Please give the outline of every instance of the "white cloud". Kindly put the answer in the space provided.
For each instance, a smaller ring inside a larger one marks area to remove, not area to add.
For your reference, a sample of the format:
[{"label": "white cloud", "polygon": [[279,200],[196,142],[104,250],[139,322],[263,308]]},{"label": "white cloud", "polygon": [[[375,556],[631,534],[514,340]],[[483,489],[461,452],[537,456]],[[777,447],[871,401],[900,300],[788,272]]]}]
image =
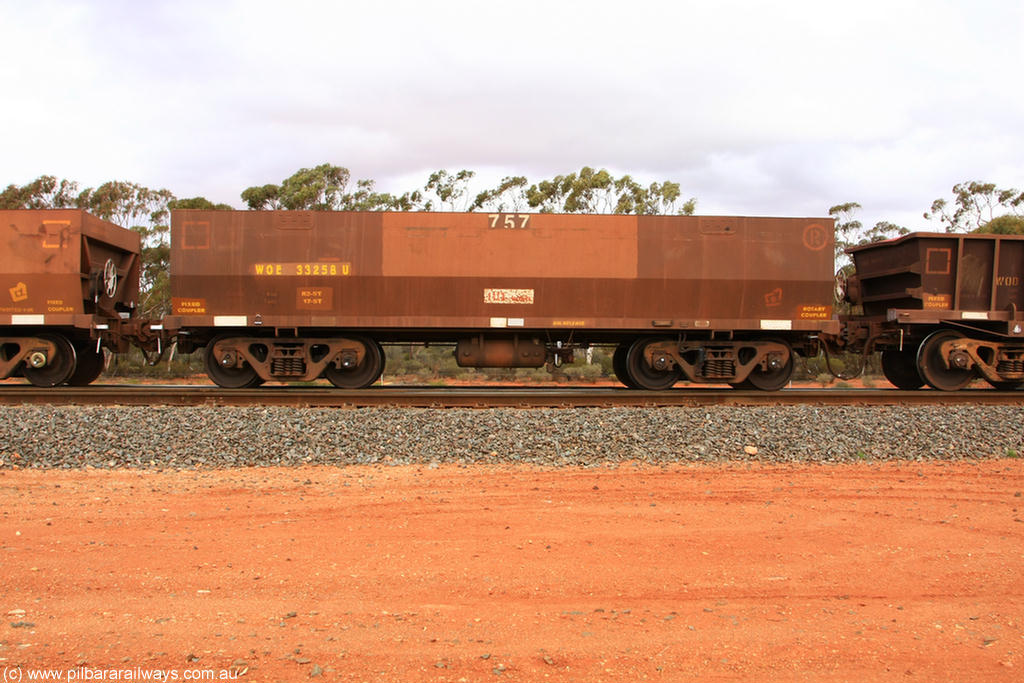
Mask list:
[{"label": "white cloud", "polygon": [[277,182],[299,168],[327,161],[348,166],[356,177],[374,177],[382,188],[401,192],[425,181],[426,168],[469,168],[494,179],[513,173],[537,179],[595,164],[651,180],[678,179],[704,212],[771,214],[823,213],[832,203],[854,200],[865,205],[864,220],[910,221],[958,181],[976,178],[1023,186],[1020,126],[1024,97],[1016,83],[1022,59],[1023,8],[1000,2],[739,2],[557,2],[336,3],[303,2],[46,2],[0,4],[0,74],[6,95],[0,123],[5,134],[1,183],[22,183],[46,172],[92,184],[116,177],[241,205],[238,195],[248,185]]}]

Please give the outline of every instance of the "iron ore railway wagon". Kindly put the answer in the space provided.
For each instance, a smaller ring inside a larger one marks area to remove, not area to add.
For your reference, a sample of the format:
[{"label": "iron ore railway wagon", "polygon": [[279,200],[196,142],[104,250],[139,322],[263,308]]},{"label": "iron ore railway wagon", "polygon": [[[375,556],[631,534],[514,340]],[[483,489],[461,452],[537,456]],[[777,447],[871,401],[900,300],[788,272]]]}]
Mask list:
[{"label": "iron ore railway wagon", "polygon": [[17,211],[0,211],[0,379],[22,375],[36,386],[87,385],[97,378],[104,367],[103,347],[115,352],[127,351],[131,342],[146,346],[153,344],[160,332],[147,329],[135,313],[139,297],[140,259],[140,238],[137,233],[96,218],[81,210]]},{"label": "iron ore railway wagon", "polygon": [[217,211],[174,211],[172,222],[172,314],[164,322],[185,352],[204,346],[209,376],[222,387],[248,387],[267,380],[304,381],[325,377],[337,387],[359,388],[375,382],[383,368],[382,342],[453,343],[458,364],[467,367],[534,367],[571,360],[574,350],[593,344],[615,344],[614,365],[620,381],[637,389],[667,389],[677,381],[730,383],[774,391],[786,385],[793,370],[793,352],[803,352],[811,336],[839,330],[832,318],[833,226],[830,218],[666,217],[500,213],[388,213]]},{"label": "iron ore railway wagon", "polygon": [[883,373],[897,387],[909,390],[927,385],[939,390],[956,391],[980,376],[998,390],[1017,389],[1024,381],[1024,236],[913,233],[902,237],[850,249],[856,271],[845,284],[846,299],[861,309],[857,315],[843,317],[843,344],[858,351],[880,350]]},{"label": "iron ore railway wagon", "polygon": [[843,284],[853,314],[834,316],[833,224],[830,218],[798,218],[570,215],[510,213],[382,213],[178,210],[171,213],[171,315],[149,322],[138,315],[139,236],[79,211],[0,211],[0,379],[21,375],[38,386],[90,383],[102,369],[101,348],[123,353],[131,343],[151,352],[174,341],[184,353],[202,349],[210,379],[223,387],[251,387],[269,380],[293,382],[325,378],[340,388],[361,388],[372,384],[384,371],[383,343],[452,343],[458,364],[468,367],[534,367],[571,361],[574,352],[592,345],[614,346],[614,372],[628,388],[666,390],[680,380],[775,390],[787,385],[798,356],[826,351],[881,352],[883,372],[897,387],[957,390],[979,376],[1001,390],[1024,383],[1024,237],[917,233],[851,250],[857,272]]}]

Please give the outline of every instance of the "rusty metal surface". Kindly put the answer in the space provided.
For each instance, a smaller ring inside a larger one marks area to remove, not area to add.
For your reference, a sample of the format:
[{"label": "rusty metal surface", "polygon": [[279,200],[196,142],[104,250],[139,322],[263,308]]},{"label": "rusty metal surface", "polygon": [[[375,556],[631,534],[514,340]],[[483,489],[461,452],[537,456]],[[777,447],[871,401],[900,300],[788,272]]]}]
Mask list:
[{"label": "rusty metal surface", "polygon": [[489,340],[476,338],[459,340],[455,350],[456,363],[461,367],[542,367],[546,360],[546,350],[543,342],[533,339],[521,339],[517,337],[513,339],[497,339]]},{"label": "rusty metal surface", "polygon": [[831,218],[653,217],[537,214],[226,212],[184,210],[172,212],[172,314],[167,326],[215,327],[342,328],[374,330],[378,338],[389,339],[402,330],[514,331],[521,329],[562,331],[578,340],[608,338],[607,330],[644,331],[668,330],[704,334],[716,330],[832,330],[833,235]]},{"label": "rusty metal surface", "polygon": [[138,301],[140,237],[137,233],[98,219],[80,210],[0,210],[0,325],[60,325],[89,327],[95,314],[116,318],[116,311],[127,310]]},{"label": "rusty metal surface", "polygon": [[266,387],[243,390],[225,390],[210,386],[96,386],[85,388],[38,389],[27,385],[1,384],[0,405],[48,404],[53,405],[108,405],[235,406],[266,405],[350,408],[372,407],[471,408],[513,407],[524,408],[549,407],[653,407],[723,405],[744,406],[816,404],[825,405],[905,405],[946,404],[1020,405],[1024,400],[1024,393],[975,389],[952,393],[926,390],[904,391],[889,389],[838,390],[834,389],[792,389],[771,393],[713,388],[652,392],[610,388],[537,388],[485,387],[468,389],[409,387],[383,387],[354,391],[344,391],[322,387]]},{"label": "rusty metal surface", "polygon": [[907,322],[923,322],[947,320],[1013,320],[1015,313],[1024,309],[1024,236],[982,235],[960,235],[937,233],[914,233],[897,239],[850,249],[857,272],[859,302],[863,303],[865,316],[895,317],[892,311],[904,311]]}]

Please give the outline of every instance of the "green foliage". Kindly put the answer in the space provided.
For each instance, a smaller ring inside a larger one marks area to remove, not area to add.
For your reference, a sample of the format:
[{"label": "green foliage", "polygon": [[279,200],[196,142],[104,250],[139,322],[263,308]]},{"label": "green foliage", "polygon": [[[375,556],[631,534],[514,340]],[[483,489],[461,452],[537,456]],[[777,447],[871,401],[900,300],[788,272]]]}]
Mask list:
[{"label": "green foliage", "polygon": [[464,211],[519,212],[527,208],[540,212],[601,213],[669,215],[692,215],[696,208],[696,198],[681,201],[680,183],[668,181],[643,186],[627,174],[617,179],[606,170],[583,167],[579,171],[530,184],[525,176],[507,176],[497,186],[471,194],[468,186],[476,173],[465,169],[453,173],[443,169],[431,173],[423,188],[398,195],[377,192],[373,180],[358,180],[354,191],[346,192],[350,175],[348,169],[324,163],[312,169],[302,168],[279,185],[271,184],[248,187],[240,196],[250,210],[306,209],[311,210],[397,211]]},{"label": "green foliage", "polygon": [[278,185],[270,184],[265,185],[249,187],[241,193],[241,198],[250,210],[274,210],[283,208],[279,200],[280,189]]},{"label": "green foliage", "polygon": [[680,184],[668,181],[661,183],[653,183],[646,187],[640,186],[629,174],[615,181],[615,191],[619,194],[614,213],[619,214],[658,215],[693,215],[696,207],[696,198],[690,198],[677,208],[676,204],[681,196]]},{"label": "green foliage", "polygon": [[270,184],[249,187],[241,193],[241,198],[251,210],[381,211],[386,210],[412,211],[420,208],[422,197],[420,192],[410,192],[397,197],[387,193],[376,192],[374,180],[365,179],[357,180],[354,192],[346,192],[351,173],[346,168],[325,163],[313,168],[303,168],[287,178],[280,185]]},{"label": "green foliage", "polygon": [[279,189],[279,200],[283,209],[298,210],[312,210],[327,211],[340,209],[342,198],[350,177],[349,171],[345,168],[324,163],[311,169],[301,169],[282,182]]},{"label": "green foliage", "polygon": [[496,188],[479,192],[469,210],[481,209],[487,207],[496,212],[520,212],[523,208],[525,201],[524,191],[528,181],[525,176],[505,177]]},{"label": "green foliage", "polygon": [[189,354],[168,353],[154,365],[149,365],[138,349],[133,348],[128,353],[112,355],[101,378],[122,382],[126,379],[137,378],[164,379],[177,379],[206,374],[201,351]]},{"label": "green foliage", "polygon": [[696,207],[696,199],[692,198],[677,206],[681,193],[679,184],[668,181],[642,186],[627,174],[616,180],[606,169],[596,170],[590,167],[583,167],[580,171],[541,181],[524,190],[525,199],[530,207],[544,213],[551,213],[561,211],[572,213],[658,214],[664,215],[671,214],[692,215]]},{"label": "green foliage", "polygon": [[143,235],[144,240],[153,237],[160,239],[159,233],[166,232],[169,215],[168,205],[175,197],[168,189],[154,190],[135,183],[124,181],[111,181],[94,188],[88,188],[79,194],[76,200],[76,206],[86,210],[98,217],[125,227],[135,229]]},{"label": "green foliage", "polygon": [[[392,196],[392,200],[390,209],[397,211],[417,211],[422,204],[422,192],[418,191],[407,192],[399,196]],[[383,208],[380,210],[388,210],[388,208]]]},{"label": "green foliage", "polygon": [[[475,206],[475,202],[467,206],[464,200],[468,194],[468,182],[474,176],[475,172],[463,169],[453,175],[446,170],[442,169],[432,173],[423,189],[425,194],[433,194],[439,200],[441,209],[450,211],[465,210],[472,211]],[[431,199],[425,199],[421,210],[429,211],[437,208]]]},{"label": "green foliage", "polygon": [[584,167],[577,173],[572,173],[565,177],[560,188],[563,200],[563,209],[570,213],[609,213],[615,196],[613,192],[614,180],[610,173],[604,169],[596,171],[589,167]]},{"label": "green foliage", "polygon": [[140,307],[143,316],[153,319],[157,319],[171,312],[170,299],[170,245],[166,242],[162,242],[154,246],[142,246],[142,266],[140,276]]},{"label": "green foliage", "polygon": [[348,211],[374,211],[389,210],[395,207],[395,198],[387,193],[379,193],[374,190],[376,184],[371,180],[363,179],[357,181],[355,192],[342,195],[340,209]]},{"label": "green foliage", "polygon": [[1015,235],[1024,234],[1024,216],[1014,215],[1001,215],[989,221],[978,228],[974,232],[978,233],[1011,235]]},{"label": "green foliage", "polygon": [[75,181],[63,180],[57,180],[56,176],[44,175],[33,181],[22,186],[11,184],[0,194],[0,209],[54,209],[76,207],[75,201],[78,191],[78,185]]},{"label": "green foliage", "polygon": [[257,210],[266,209],[307,210],[331,211],[340,209],[344,203],[345,189],[351,177],[347,168],[324,163],[312,168],[302,168],[284,180],[278,185],[271,184],[249,187],[241,193],[241,197],[250,209]]},{"label": "green foliage", "polygon": [[978,230],[998,217],[1005,214],[1019,217],[1024,215],[1024,193],[1014,188],[998,188],[995,184],[976,181],[970,181],[955,185],[952,190],[954,195],[952,203],[943,198],[936,199],[932,204],[930,212],[923,214],[926,219],[939,221],[945,225],[946,232],[963,232]]},{"label": "green foliage", "polygon": [[193,197],[195,198],[175,199],[168,203],[168,209],[172,210],[177,209],[217,210],[233,210],[232,206],[222,203],[214,203],[204,197]]},{"label": "green foliage", "polygon": [[854,201],[832,206],[827,212],[835,221],[835,247],[837,257],[841,256],[845,249],[856,244],[856,240],[863,228],[862,223],[854,218],[854,214],[863,207]]},{"label": "green foliage", "polygon": [[835,249],[837,261],[842,262],[846,261],[845,249],[852,247],[885,240],[904,235],[910,232],[907,228],[885,221],[878,222],[870,230],[865,230],[863,224],[853,216],[863,207],[859,203],[849,202],[831,207],[828,212],[835,220]]},{"label": "green foliage", "polygon": [[887,221],[879,221],[868,232],[865,237],[866,241],[862,241],[861,244],[879,242],[908,234],[912,231],[904,227]]}]

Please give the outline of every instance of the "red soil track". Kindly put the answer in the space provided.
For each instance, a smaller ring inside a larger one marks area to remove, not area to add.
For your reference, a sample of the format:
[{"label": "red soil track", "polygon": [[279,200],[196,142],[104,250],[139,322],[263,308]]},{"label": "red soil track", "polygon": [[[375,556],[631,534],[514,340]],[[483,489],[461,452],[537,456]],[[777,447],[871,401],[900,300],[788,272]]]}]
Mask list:
[{"label": "red soil track", "polygon": [[1024,679],[1024,461],[890,465],[633,467],[553,470],[487,467],[370,467],[161,472],[0,470],[0,659],[7,676],[38,668],[110,670],[212,670],[252,681],[611,681],[615,680],[888,681],[1003,681]]}]

